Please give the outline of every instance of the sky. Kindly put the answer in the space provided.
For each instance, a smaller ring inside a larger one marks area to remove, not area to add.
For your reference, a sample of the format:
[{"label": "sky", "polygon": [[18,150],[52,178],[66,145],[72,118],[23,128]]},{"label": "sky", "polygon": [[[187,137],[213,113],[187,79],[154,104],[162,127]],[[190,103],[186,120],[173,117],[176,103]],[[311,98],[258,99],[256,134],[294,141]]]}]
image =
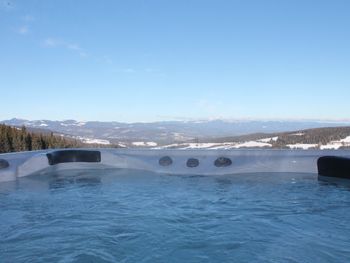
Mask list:
[{"label": "sky", "polygon": [[205,119],[350,119],[350,1],[343,0],[274,0],[126,0],[122,1],[102,0],[21,0],[0,0],[0,119],[18,118],[62,120],[66,119],[133,122],[142,121]]}]

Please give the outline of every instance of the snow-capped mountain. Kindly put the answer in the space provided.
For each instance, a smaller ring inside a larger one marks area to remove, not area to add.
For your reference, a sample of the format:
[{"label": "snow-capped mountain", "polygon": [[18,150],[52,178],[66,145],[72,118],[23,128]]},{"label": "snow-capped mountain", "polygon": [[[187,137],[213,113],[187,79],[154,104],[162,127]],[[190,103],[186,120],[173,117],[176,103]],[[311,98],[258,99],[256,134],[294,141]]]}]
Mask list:
[{"label": "snow-capped mountain", "polygon": [[313,128],[335,126],[346,126],[350,123],[340,122],[300,121],[279,121],[243,120],[229,121],[221,120],[199,121],[165,121],[149,123],[133,123],[111,122],[85,121],[87,122],[72,120],[57,121],[47,120],[27,120],[14,118],[0,122],[12,126],[20,126],[24,125],[29,128],[35,129],[46,130],[80,139],[86,143],[116,144],[135,147],[155,147],[161,145],[168,145],[174,143],[192,142],[198,140],[211,140],[215,138],[234,136],[256,133],[272,133]]}]

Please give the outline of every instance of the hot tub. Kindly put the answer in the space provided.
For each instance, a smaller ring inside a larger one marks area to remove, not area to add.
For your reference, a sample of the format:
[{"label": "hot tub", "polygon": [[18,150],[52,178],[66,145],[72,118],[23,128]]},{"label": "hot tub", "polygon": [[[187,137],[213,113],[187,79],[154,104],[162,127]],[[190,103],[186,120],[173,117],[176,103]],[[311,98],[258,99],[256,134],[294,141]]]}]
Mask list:
[{"label": "hot tub", "polygon": [[349,151],[323,151],[317,150],[313,151],[281,150],[169,150],[143,150],[121,149],[63,149],[59,150],[51,150],[27,152],[4,154],[0,154],[0,182],[17,180],[15,179],[35,173],[45,172],[48,170],[55,171],[65,169],[71,169],[92,168],[97,169],[114,168],[135,169],[170,174],[224,175],[223,174],[247,173],[270,172],[290,172],[317,173],[317,161],[319,157],[327,155],[349,157],[350,155]]},{"label": "hot tub", "polygon": [[346,262],[350,256],[350,212],[350,186],[344,181],[330,181],[318,180],[317,160],[322,156],[350,156],[347,151],[237,150],[231,151],[175,150],[70,149],[20,153],[1,155],[3,166],[0,170],[0,253],[2,262],[248,262]]}]

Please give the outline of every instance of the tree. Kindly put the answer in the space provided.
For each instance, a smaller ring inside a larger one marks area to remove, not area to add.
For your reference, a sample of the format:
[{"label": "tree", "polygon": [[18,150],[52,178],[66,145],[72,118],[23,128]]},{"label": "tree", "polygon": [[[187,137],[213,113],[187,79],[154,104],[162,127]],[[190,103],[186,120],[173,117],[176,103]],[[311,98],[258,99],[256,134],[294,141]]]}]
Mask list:
[{"label": "tree", "polygon": [[32,150],[32,137],[30,133],[27,133],[25,137],[25,150],[30,151]]},{"label": "tree", "polygon": [[11,127],[0,123],[0,153],[12,152],[17,151],[25,151],[38,150],[52,148],[63,148],[80,147],[84,145],[80,142],[73,139],[68,139],[61,136],[56,136],[51,132],[50,134],[46,134],[29,132],[24,125],[20,129],[16,127]]}]

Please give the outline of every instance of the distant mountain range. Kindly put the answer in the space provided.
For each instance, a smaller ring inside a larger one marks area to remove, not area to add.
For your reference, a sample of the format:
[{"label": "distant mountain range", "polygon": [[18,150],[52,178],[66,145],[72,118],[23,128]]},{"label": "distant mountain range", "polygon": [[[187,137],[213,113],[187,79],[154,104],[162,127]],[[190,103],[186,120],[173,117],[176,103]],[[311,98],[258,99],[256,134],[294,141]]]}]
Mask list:
[{"label": "distant mountain range", "polygon": [[[284,147],[291,141],[286,140],[284,143],[280,139],[287,135],[283,135],[283,132],[298,131],[309,129],[327,127],[338,127],[350,125],[348,122],[303,121],[281,121],[241,120],[229,121],[221,120],[199,121],[166,121],[147,123],[97,122],[99,121],[89,121],[85,122],[73,120],[58,121],[44,120],[27,120],[14,118],[9,120],[0,121],[2,123],[13,126],[19,127],[24,125],[29,129],[38,132],[52,132],[72,138],[78,139],[85,143],[106,144],[119,145],[129,147],[166,147],[185,148],[194,144],[201,148],[200,143],[222,144],[212,146],[225,148],[225,142],[228,148],[235,148],[234,144],[243,143],[242,147]],[[315,144],[314,141],[310,142],[307,138],[308,132],[304,132],[304,135],[298,135],[296,142],[300,144]],[[347,128],[342,128],[341,134],[344,138],[340,138],[327,137],[324,142],[327,143],[333,140],[340,140],[346,138]],[[274,141],[267,138],[279,137]],[[332,130],[331,132],[339,133],[339,130]]]},{"label": "distant mountain range", "polygon": [[210,139],[202,141],[198,140],[190,142],[176,143],[155,147],[159,149],[169,148],[174,149],[229,149],[246,148],[261,148],[284,149],[350,149],[350,126],[346,126],[342,127],[329,127],[317,128],[277,133],[258,133],[238,136]]}]

